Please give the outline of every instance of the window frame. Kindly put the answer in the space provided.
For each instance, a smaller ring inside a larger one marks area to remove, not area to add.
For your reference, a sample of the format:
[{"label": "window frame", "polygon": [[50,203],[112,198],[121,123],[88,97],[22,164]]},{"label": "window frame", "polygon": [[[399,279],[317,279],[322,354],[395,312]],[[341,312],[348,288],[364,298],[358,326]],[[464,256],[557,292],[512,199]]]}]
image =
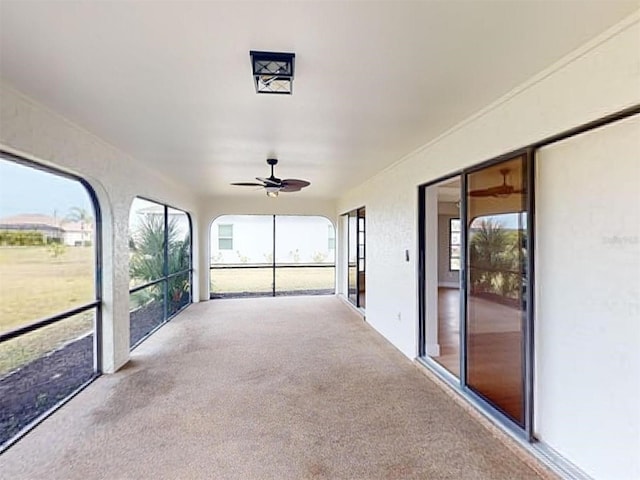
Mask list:
[{"label": "window frame", "polygon": [[[163,288],[163,317],[161,322],[134,343],[130,344],[130,352],[138,346],[156,331],[179,313],[189,306],[193,301],[193,223],[189,212],[171,205],[154,200],[141,196],[135,196],[131,204],[129,211],[130,214],[132,209],[134,200],[138,199],[155,204],[163,208],[164,223],[163,260],[163,276],[153,280],[133,287],[129,289],[129,296],[135,293],[158,284],[162,284]],[[187,218],[189,227],[189,268],[175,272],[169,272],[168,251],[169,245],[168,238],[169,210],[177,211],[185,214]],[[185,305],[174,312],[169,314],[169,295],[168,288],[169,280],[188,273],[189,289],[189,298]],[[128,319],[131,323],[131,311]]]},{"label": "window frame", "polygon": [[[218,224],[218,250],[233,251],[233,245],[234,233],[233,224]],[[221,233],[222,227],[230,227],[230,235],[222,235]],[[221,241],[230,241],[230,247],[221,247]]]},{"label": "window frame", "polygon": [[335,255],[336,235],[336,231],[335,227],[331,224],[329,225],[328,226],[328,250],[330,251],[334,251],[334,257]]},{"label": "window frame", "polygon": [[[459,272],[461,263],[461,225],[462,225],[460,217],[450,217],[449,220],[449,226],[448,249],[449,250],[448,260],[449,272]],[[454,232],[458,234],[458,243],[453,243],[453,236]],[[453,268],[452,261],[458,259],[458,268]],[[454,231],[453,226],[454,221],[458,221],[458,227],[457,231]],[[458,255],[454,257],[453,250],[454,247],[458,247]]]}]

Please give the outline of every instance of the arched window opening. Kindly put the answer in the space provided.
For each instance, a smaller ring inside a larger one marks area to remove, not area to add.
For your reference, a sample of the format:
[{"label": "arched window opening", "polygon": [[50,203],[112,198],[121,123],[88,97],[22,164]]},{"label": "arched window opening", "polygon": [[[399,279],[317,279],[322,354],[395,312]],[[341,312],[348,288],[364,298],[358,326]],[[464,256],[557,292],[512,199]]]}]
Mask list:
[{"label": "arched window opening", "polygon": [[130,211],[129,224],[130,292],[130,344],[132,349],[190,303],[192,286],[191,229],[190,217],[186,212],[140,198],[135,198]]},{"label": "arched window opening", "polygon": [[43,167],[6,153],[0,153],[0,451],[10,445],[32,426],[96,377],[101,372],[97,352],[101,310],[99,269],[100,211],[93,191],[83,179]]},{"label": "arched window opening", "polygon": [[212,223],[210,234],[211,275],[210,294],[212,298],[251,296],[304,295],[333,294],[335,290],[335,231],[331,222],[326,218],[318,216],[240,215],[226,215],[218,218]]}]

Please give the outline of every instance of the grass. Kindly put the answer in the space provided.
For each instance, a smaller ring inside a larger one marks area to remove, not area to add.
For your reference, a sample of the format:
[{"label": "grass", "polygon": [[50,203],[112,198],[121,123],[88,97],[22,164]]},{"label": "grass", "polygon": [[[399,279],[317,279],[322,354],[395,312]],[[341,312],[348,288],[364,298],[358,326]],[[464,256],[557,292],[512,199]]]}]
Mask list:
[{"label": "grass", "polygon": [[[262,293],[272,291],[273,273],[270,268],[258,269],[216,269],[212,270],[210,275],[211,287],[211,293],[238,293],[245,292]],[[276,286],[279,291],[301,291],[333,289],[335,284],[335,268],[317,268],[311,267],[291,268],[281,267],[276,269]]]},{"label": "grass", "polygon": [[[0,332],[4,332],[91,301],[95,298],[94,275],[94,251],[92,247],[67,247],[64,253],[54,258],[46,247],[0,247]],[[0,377],[9,372],[54,350],[77,338],[93,329],[93,312],[89,311],[0,344]]]},{"label": "grass", "polygon": [[54,259],[47,247],[0,247],[0,333],[34,321],[95,300],[94,269],[94,249],[90,247],[67,247],[63,254]]},{"label": "grass", "polygon": [[91,310],[66,319],[51,325],[12,339],[0,344],[0,377],[49,353],[62,347],[70,342],[79,338],[84,335],[93,331],[94,315]]}]

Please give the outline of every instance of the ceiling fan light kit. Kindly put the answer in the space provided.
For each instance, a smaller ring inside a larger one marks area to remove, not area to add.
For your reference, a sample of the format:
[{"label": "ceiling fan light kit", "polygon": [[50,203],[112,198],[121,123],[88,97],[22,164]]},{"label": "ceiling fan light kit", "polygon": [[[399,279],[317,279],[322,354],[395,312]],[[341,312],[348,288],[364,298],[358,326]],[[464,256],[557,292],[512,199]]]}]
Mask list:
[{"label": "ceiling fan light kit", "polygon": [[256,91],[259,94],[270,94],[291,95],[294,75],[294,63],[295,53],[271,52],[255,51],[251,50],[250,54],[252,69]]},{"label": "ceiling fan light kit", "polygon": [[240,186],[263,187],[265,190],[268,197],[274,198],[278,196],[280,192],[296,192],[310,185],[309,181],[297,179],[281,179],[274,176],[274,167],[278,162],[278,160],[273,158],[267,159],[267,163],[271,168],[271,175],[265,178],[261,177],[255,177],[261,183],[253,182],[240,182],[230,183],[234,186]]}]

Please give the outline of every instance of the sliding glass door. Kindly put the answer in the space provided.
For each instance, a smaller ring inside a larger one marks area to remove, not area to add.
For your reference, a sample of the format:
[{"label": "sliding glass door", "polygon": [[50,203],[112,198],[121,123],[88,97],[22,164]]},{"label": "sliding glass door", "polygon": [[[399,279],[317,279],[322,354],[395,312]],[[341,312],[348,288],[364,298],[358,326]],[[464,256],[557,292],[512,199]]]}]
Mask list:
[{"label": "sliding glass door", "polygon": [[530,216],[530,163],[528,151],[463,171],[459,176],[451,177],[420,188],[421,248],[421,357],[438,363],[437,368],[454,383],[528,433],[531,428],[531,360],[529,294],[531,221]]},{"label": "sliding glass door", "polygon": [[357,244],[357,211],[354,210],[348,213],[347,218],[348,216],[348,299],[356,306],[358,302],[357,273],[358,242]]},{"label": "sliding glass door", "polygon": [[358,209],[348,212],[345,216],[347,219],[347,246],[348,268],[347,280],[348,284],[348,299],[357,307],[364,309],[366,304],[366,211],[364,206]]},{"label": "sliding glass door", "polygon": [[525,398],[524,352],[526,323],[527,247],[527,178],[526,158],[522,156],[467,174],[466,207],[467,226],[466,263],[466,385],[521,426],[524,427],[525,412],[524,408]]},{"label": "sliding glass door", "polygon": [[365,238],[365,207],[358,209],[357,214],[358,229],[357,236],[358,251],[357,255],[358,257],[357,262],[358,282],[358,306],[361,308],[365,308],[366,304],[366,263],[365,259],[366,255]]}]

